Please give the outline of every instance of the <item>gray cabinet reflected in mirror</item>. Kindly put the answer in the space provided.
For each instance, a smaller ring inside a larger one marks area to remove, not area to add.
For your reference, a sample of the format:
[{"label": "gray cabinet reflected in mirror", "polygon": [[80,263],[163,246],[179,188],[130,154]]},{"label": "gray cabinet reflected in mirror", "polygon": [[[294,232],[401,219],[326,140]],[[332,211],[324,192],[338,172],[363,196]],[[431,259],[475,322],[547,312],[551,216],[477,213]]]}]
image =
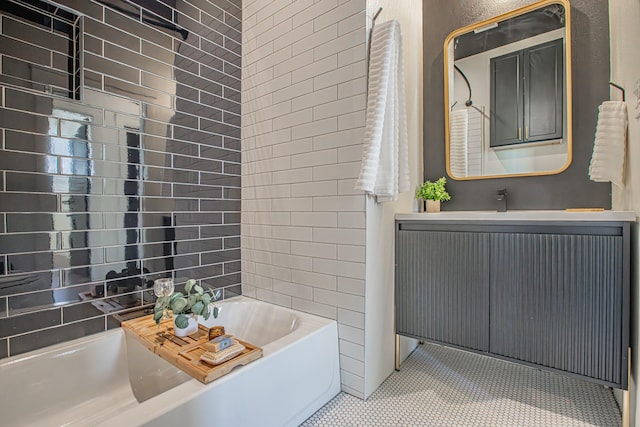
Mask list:
[{"label": "gray cabinet reflected in mirror", "polygon": [[571,99],[570,8],[567,0],[543,0],[505,14],[455,30],[445,40],[444,51],[445,79],[445,115],[447,172],[451,178],[462,180],[514,176],[543,175],[560,173],[570,165],[572,154]]}]

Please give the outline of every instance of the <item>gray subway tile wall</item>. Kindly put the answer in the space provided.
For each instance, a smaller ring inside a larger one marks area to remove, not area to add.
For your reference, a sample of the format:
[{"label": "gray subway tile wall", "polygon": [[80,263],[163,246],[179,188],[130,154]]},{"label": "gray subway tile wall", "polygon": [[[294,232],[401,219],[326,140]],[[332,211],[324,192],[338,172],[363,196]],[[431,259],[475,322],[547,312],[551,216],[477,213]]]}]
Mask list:
[{"label": "gray subway tile wall", "polygon": [[[57,2],[4,0],[0,6],[0,327],[0,359],[116,327],[123,320],[146,313],[153,302],[153,279],[172,276],[178,285],[193,277],[205,287],[223,289],[224,298],[241,295],[240,212],[240,134],[241,0],[61,0]],[[79,62],[75,56],[74,40],[80,40]],[[74,81],[81,75],[79,101]]]}]

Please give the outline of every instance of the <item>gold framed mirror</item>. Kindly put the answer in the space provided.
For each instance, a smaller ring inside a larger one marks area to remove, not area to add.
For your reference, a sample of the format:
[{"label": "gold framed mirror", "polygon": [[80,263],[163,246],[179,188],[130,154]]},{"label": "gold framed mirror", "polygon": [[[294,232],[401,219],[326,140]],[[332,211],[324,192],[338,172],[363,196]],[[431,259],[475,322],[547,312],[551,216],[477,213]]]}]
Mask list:
[{"label": "gold framed mirror", "polygon": [[555,174],[562,172],[570,165],[572,157],[571,50],[570,8],[568,0],[542,0],[509,12],[453,31],[446,39],[444,45],[444,80],[446,159],[447,174],[453,179],[460,180]]}]

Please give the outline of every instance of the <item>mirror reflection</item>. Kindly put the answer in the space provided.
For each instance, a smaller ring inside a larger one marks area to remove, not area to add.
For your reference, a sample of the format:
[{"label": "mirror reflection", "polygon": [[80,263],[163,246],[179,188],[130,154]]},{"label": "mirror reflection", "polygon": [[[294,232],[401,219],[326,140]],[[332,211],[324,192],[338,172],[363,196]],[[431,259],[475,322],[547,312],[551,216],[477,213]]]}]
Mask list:
[{"label": "mirror reflection", "polygon": [[553,174],[566,169],[571,162],[571,96],[569,7],[565,0],[544,0],[500,16],[456,30],[445,40],[445,110],[447,146],[447,171],[453,179],[471,179],[508,176]]}]

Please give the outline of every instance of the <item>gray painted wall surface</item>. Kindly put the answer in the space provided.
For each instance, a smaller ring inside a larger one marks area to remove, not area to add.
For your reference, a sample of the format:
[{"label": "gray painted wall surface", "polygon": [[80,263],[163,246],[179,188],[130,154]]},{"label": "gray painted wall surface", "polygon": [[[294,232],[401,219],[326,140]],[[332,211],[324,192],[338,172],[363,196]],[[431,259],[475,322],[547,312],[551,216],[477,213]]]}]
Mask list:
[{"label": "gray painted wall surface", "polygon": [[[571,0],[573,105],[573,161],[569,168],[561,174],[545,176],[456,181],[448,178],[447,188],[452,197],[451,201],[442,204],[442,210],[496,210],[495,190],[508,188],[508,209],[524,210],[529,209],[563,209],[573,207],[611,207],[610,184],[589,181],[588,169],[592,151],[599,103],[609,98],[609,46],[608,3],[601,0]],[[424,169],[425,179],[433,179],[446,175],[443,74],[443,43],[448,34],[457,28],[501,14],[534,2],[525,0],[513,0],[501,2],[492,2],[484,0],[424,0],[424,7]]]}]

